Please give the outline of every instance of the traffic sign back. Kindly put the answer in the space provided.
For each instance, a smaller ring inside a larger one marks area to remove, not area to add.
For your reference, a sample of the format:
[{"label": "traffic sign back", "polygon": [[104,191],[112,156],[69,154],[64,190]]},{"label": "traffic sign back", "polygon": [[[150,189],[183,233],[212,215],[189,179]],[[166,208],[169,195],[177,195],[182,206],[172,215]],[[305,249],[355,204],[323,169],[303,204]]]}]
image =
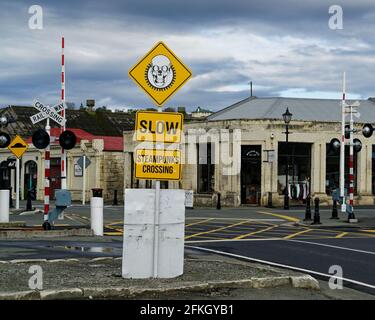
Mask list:
[{"label": "traffic sign back", "polygon": [[[83,156],[82,156],[77,160],[77,164],[83,169]],[[91,164],[91,160],[86,156],[85,165],[85,169],[87,169],[87,167]]]}]

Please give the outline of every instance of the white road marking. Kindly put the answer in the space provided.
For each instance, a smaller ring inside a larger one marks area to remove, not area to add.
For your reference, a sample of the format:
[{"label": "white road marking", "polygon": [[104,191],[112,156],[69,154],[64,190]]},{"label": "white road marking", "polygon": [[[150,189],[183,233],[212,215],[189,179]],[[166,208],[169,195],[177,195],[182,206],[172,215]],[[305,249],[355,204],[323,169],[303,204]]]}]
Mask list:
[{"label": "white road marking", "polygon": [[193,249],[210,252],[214,253],[242,259],[261,263],[294,270],[318,275],[330,278],[334,277],[335,278],[352,283],[358,285],[359,285],[373,289],[375,289],[375,285],[372,285],[367,283],[361,282],[351,279],[342,277],[338,277],[331,274],[327,274],[307,269],[295,267],[288,265],[281,264],[259,259],[253,258],[248,257],[216,250],[199,247],[191,246],[185,246],[192,249]]},{"label": "white road marking", "polygon": [[287,240],[290,241],[304,243],[321,246],[344,250],[357,252],[362,253],[375,255],[375,252],[368,251],[343,247],[331,245],[320,243],[313,242],[300,240]]},{"label": "white road marking", "polygon": [[226,239],[208,240],[194,240],[188,241],[190,240],[185,241],[185,243],[208,243],[214,242],[212,243],[219,242],[234,242],[253,241],[267,241],[282,240],[282,238],[255,238],[251,239],[240,239],[236,240],[232,239]]},{"label": "white road marking", "polygon": [[193,219],[199,220],[202,219],[207,219],[224,220],[240,220],[257,221],[286,221],[282,219],[271,219],[273,218],[267,219],[268,218],[260,219],[256,219],[238,218],[227,218],[209,217],[186,217],[186,220]]}]

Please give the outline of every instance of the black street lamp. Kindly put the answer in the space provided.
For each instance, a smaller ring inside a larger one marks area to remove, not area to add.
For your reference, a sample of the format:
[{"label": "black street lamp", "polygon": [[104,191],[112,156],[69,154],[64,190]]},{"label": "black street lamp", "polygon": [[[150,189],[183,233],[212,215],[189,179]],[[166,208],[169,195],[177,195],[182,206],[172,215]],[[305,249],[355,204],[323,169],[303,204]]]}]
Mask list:
[{"label": "black street lamp", "polygon": [[292,118],[292,113],[289,112],[288,108],[287,108],[285,113],[282,114],[284,122],[286,126],[286,131],[284,132],[286,135],[286,149],[287,153],[286,170],[286,185],[284,195],[284,208],[285,210],[289,210],[289,190],[288,186],[289,178],[288,180],[289,166],[289,159],[288,140],[288,135],[290,134],[289,129],[289,124]]}]

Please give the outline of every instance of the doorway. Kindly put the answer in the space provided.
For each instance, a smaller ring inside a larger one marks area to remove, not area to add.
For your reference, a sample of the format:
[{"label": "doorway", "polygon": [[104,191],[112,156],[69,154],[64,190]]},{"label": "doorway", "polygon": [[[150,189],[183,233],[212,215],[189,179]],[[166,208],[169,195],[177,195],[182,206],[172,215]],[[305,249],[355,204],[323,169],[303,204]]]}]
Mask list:
[{"label": "doorway", "polygon": [[55,190],[57,189],[61,189],[61,158],[51,158],[50,163],[50,187],[51,199],[55,199]]},{"label": "doorway", "polygon": [[11,186],[11,170],[8,165],[8,161],[2,161],[0,165],[0,189],[4,189],[12,187]]},{"label": "doorway", "polygon": [[261,189],[261,145],[250,145],[248,146],[241,146],[241,204],[245,204],[260,205]]},{"label": "doorway", "polygon": [[[35,194],[37,187],[37,164],[36,162],[31,160],[32,161],[28,161],[25,163],[24,182],[24,194],[26,198],[27,193],[29,190],[33,190]],[[32,200],[37,200],[33,198],[32,198]]]}]

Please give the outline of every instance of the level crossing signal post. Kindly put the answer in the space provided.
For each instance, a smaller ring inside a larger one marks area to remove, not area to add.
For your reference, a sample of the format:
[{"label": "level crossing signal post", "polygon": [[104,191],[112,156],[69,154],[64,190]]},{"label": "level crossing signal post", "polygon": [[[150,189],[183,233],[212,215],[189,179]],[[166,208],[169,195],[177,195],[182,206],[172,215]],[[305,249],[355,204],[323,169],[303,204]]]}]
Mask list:
[{"label": "level crossing signal post", "polygon": [[[45,129],[39,129],[35,131],[32,137],[32,141],[35,147],[42,150],[45,149],[45,170],[44,175],[45,180],[44,201],[44,219],[43,226],[44,230],[50,230],[52,227],[51,222],[54,222],[49,218],[50,210],[50,148],[51,144],[50,125],[50,118],[60,126],[65,125],[66,121],[65,118],[60,115],[60,111],[65,110],[65,101],[52,107],[45,105],[37,100],[35,100],[33,106],[40,112],[30,117],[33,124],[37,123],[43,120],[46,120],[46,125]],[[59,135],[58,141],[62,149],[69,150],[74,148],[77,140],[73,131],[65,130]]]}]

